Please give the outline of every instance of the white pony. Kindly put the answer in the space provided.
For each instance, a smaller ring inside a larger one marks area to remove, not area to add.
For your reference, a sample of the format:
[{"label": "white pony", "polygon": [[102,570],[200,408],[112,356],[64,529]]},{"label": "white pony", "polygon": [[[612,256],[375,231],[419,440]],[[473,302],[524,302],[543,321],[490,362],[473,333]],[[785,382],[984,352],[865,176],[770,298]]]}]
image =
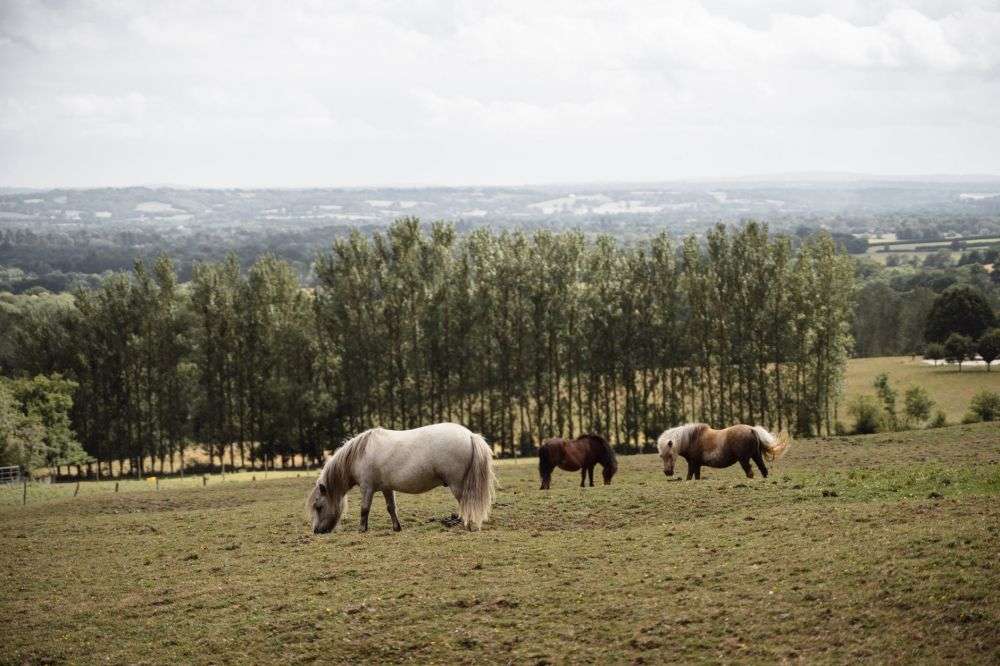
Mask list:
[{"label": "white pony", "polygon": [[407,493],[422,493],[439,486],[449,487],[459,504],[459,512],[466,529],[479,529],[488,518],[495,495],[495,477],[492,466],[492,450],[482,437],[457,424],[440,423],[410,430],[398,431],[376,428],[364,432],[347,441],[327,461],[307,499],[314,533],[327,533],[335,528],[346,508],[346,493],[355,485],[360,486],[362,496],[360,532],[367,531],[369,511],[375,491],[382,491],[395,532],[401,530],[395,507],[395,491]]}]

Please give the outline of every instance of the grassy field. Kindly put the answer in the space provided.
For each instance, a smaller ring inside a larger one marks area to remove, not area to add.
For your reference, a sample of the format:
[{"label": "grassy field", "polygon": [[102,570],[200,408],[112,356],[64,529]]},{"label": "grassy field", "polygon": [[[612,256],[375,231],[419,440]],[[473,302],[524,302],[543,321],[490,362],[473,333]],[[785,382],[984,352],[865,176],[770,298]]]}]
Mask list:
[{"label": "grassy field", "polygon": [[455,507],[446,489],[399,499],[403,533],[392,533],[383,507],[376,505],[369,534],[354,533],[358,512],[356,490],[344,526],[328,536],[308,533],[302,502],[313,479],[289,477],[252,482],[234,476],[209,486],[44,498],[26,507],[0,506],[0,573],[5,581],[0,603],[2,663],[328,662],[657,663],[731,660],[829,662],[864,661],[996,663],[1000,658],[1000,501],[1000,429],[994,423],[937,430],[796,442],[768,480],[742,478],[738,468],[708,471],[701,483],[666,480],[655,456],[624,456],[613,486],[579,489],[577,475],[557,472],[551,492],[539,492],[533,459],[498,464],[501,483],[493,518],[478,534],[441,524]]},{"label": "grassy field", "polygon": [[[924,364],[921,358],[906,357],[885,357],[854,359],[849,360],[845,376],[845,404],[858,395],[864,393],[876,395],[872,384],[878,373],[887,372],[893,387],[899,390],[898,407],[903,408],[903,392],[911,386],[918,385],[924,387],[936,403],[932,411],[943,410],[951,423],[958,423],[968,409],[971,398],[977,392],[985,388],[1000,392],[1000,363],[995,363],[992,372],[987,372],[984,366],[965,365],[960,373],[957,366],[943,364],[936,366]],[[840,418],[848,426],[849,418],[842,408]]]}]

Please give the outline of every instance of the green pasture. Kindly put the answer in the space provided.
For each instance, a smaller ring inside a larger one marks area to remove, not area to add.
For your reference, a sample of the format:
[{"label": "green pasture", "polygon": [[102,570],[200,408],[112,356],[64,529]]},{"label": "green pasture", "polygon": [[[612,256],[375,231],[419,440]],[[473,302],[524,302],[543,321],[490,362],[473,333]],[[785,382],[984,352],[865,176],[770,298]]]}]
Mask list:
[{"label": "green pasture", "polygon": [[623,457],[613,485],[579,489],[579,475],[557,471],[551,492],[539,492],[534,459],[498,463],[501,486],[491,521],[477,534],[443,524],[456,506],[446,489],[398,499],[404,532],[393,533],[383,506],[373,506],[370,533],[355,533],[358,505],[356,490],[343,526],[330,535],[313,536],[304,519],[303,500],[313,478],[289,476],[252,481],[240,476],[151,490],[42,497],[25,507],[6,502],[0,508],[0,572],[5,582],[0,604],[3,663],[464,663],[680,663],[729,661],[829,663],[853,662],[996,663],[1000,658],[1000,430],[995,423],[932,430],[798,441],[765,479],[745,479],[737,467],[707,471],[702,482],[668,480],[652,455]]}]

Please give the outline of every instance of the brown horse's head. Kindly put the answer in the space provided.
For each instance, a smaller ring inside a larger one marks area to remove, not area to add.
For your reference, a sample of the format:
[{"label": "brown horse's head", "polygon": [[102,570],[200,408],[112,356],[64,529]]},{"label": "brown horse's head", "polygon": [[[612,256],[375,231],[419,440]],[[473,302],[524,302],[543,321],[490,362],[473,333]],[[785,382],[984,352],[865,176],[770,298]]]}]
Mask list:
[{"label": "brown horse's head", "polygon": [[598,437],[603,449],[601,459],[603,480],[605,485],[610,485],[613,477],[617,471],[618,465],[614,450],[608,442],[602,438]]},{"label": "brown horse's head", "polygon": [[669,477],[673,476],[675,463],[677,457],[676,448],[673,440],[668,439],[664,442],[658,442],[658,447],[659,455],[663,464],[663,471],[665,475]]},{"label": "brown horse's head", "polygon": [[346,497],[343,493],[336,494],[322,481],[318,481],[307,498],[307,508],[314,534],[329,533],[336,527],[346,507]]}]

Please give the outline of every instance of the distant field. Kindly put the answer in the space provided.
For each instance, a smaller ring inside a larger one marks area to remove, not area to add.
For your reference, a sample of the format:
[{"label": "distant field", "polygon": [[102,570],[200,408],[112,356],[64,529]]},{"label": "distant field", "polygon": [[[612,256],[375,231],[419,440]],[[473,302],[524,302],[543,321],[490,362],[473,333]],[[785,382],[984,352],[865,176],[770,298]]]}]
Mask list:
[{"label": "distant field", "polygon": [[[873,248],[868,251],[865,256],[882,264],[886,264],[889,257],[893,257],[908,260],[914,257],[922,262],[931,253],[927,251],[906,251],[880,252]],[[958,261],[962,254],[960,251],[951,251],[951,257],[952,261]]]},{"label": "distant field", "polygon": [[[140,480],[128,479],[105,481],[84,481],[80,483],[78,492],[75,483],[52,483],[38,482],[29,484],[27,502],[31,504],[69,498],[118,493],[143,492],[156,489],[156,484],[154,475]],[[192,489],[209,485],[223,484],[242,484],[262,482],[266,479],[291,478],[303,476],[314,476],[312,471],[268,471],[266,477],[263,471],[228,473],[224,477],[217,473],[209,475],[203,481],[203,475],[188,475],[184,478],[164,476],[160,478],[160,490]],[[0,485],[0,506],[10,506],[21,505],[24,500],[22,486],[16,484]]]},{"label": "distant field", "polygon": [[[845,379],[845,404],[861,393],[876,394],[872,384],[876,376],[882,372],[887,373],[893,386],[900,390],[898,403],[901,409],[903,392],[915,384],[925,388],[936,403],[934,410],[943,410],[950,422],[959,422],[967,410],[972,396],[984,387],[1000,392],[1000,363],[995,363],[992,372],[987,373],[984,366],[965,365],[960,373],[957,366],[947,365],[932,366],[924,364],[921,358],[912,359],[907,356],[851,359],[848,363]],[[849,419],[845,410],[841,409],[840,420],[848,425]]]},{"label": "distant field", "polygon": [[576,474],[557,472],[551,492],[539,492],[534,459],[498,464],[501,486],[492,521],[473,535],[438,522],[455,508],[446,489],[398,499],[404,532],[392,533],[382,505],[374,504],[369,534],[357,534],[358,498],[354,490],[345,524],[331,535],[313,536],[303,517],[303,498],[313,478],[285,478],[253,482],[236,477],[201,487],[55,498],[33,504],[0,507],[0,574],[5,582],[0,604],[3,663],[235,663],[258,662],[567,663],[816,662],[997,663],[1000,658],[1000,501],[1000,435],[994,423],[937,430],[797,441],[768,480],[743,478],[738,469],[710,470],[702,482],[671,481],[662,476],[656,456],[625,456],[613,485],[580,490]]}]

